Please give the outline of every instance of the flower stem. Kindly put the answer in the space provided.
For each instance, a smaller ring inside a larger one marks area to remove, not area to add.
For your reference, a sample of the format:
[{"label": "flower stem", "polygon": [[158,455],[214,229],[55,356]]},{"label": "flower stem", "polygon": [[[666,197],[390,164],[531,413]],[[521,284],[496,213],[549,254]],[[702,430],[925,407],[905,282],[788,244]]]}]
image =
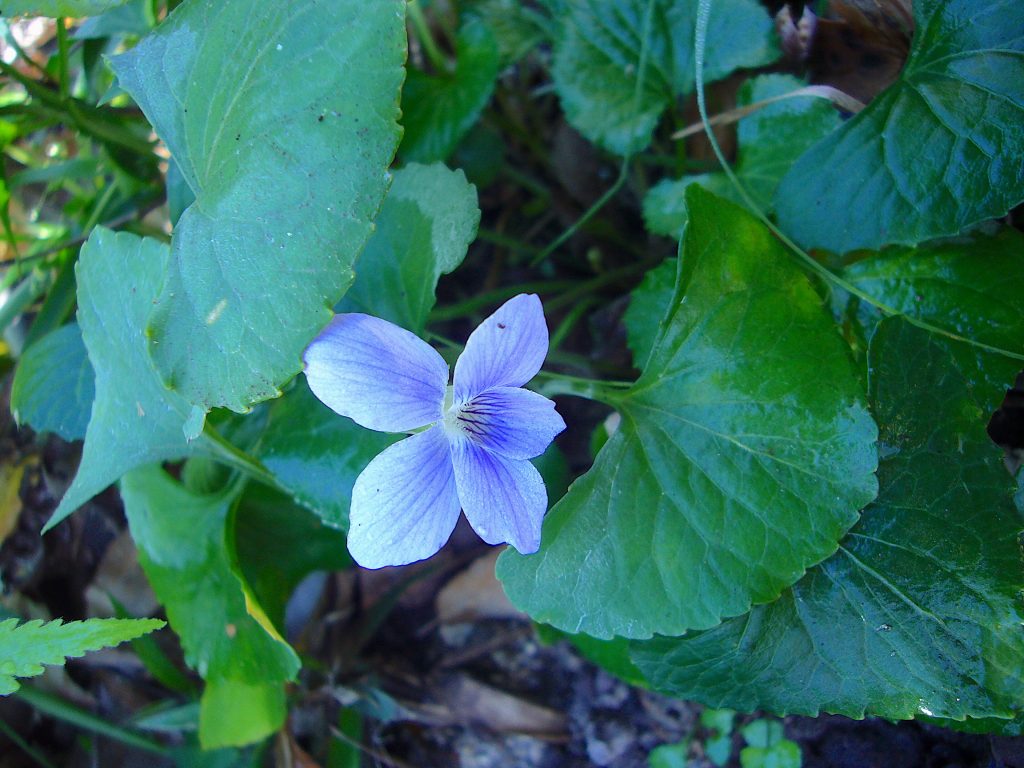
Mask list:
[{"label": "flower stem", "polygon": [[597,401],[613,407],[617,407],[622,397],[633,384],[629,382],[603,381],[541,371],[536,377],[531,388],[535,391],[547,397],[552,397],[558,395],[569,395]]}]

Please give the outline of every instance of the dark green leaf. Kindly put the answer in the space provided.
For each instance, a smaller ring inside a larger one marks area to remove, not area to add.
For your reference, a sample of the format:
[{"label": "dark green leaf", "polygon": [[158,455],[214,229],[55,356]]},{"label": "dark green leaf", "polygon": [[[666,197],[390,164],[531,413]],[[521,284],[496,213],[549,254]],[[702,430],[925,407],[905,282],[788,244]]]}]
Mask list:
[{"label": "dark green leaf", "polygon": [[1024,639],[1020,595],[1024,579],[1018,535],[1022,524],[1010,501],[1012,482],[984,429],[991,412],[1000,402],[1017,369],[1013,362],[925,332],[900,319],[886,320],[873,338],[869,354],[872,402],[881,427],[880,497],[863,514],[834,557],[812,571],[776,602],[692,637],[660,639],[634,645],[633,660],[657,687],[674,695],[747,710],[763,708],[780,714],[832,712],[858,718],[870,713],[896,720],[922,714],[961,720],[966,717],[1015,717],[1024,699]]},{"label": "dark green leaf", "polygon": [[158,241],[97,228],[82,249],[76,271],[78,286],[78,321],[95,375],[95,396],[78,473],[46,527],[53,527],[90,498],[135,467],[159,461],[182,458],[193,450],[182,431],[192,407],[179,395],[165,388],[149,357],[144,329],[152,304],[160,290],[168,258],[168,248]]},{"label": "dark green leaf", "polygon": [[445,160],[477,120],[492,96],[500,62],[499,50],[492,34],[484,24],[473,21],[462,26],[456,42],[457,61],[453,72],[429,74],[410,68],[402,94],[403,124],[406,131],[399,150],[404,160],[425,163]]},{"label": "dark green leaf", "polygon": [[267,430],[260,444],[259,458],[296,500],[316,513],[326,525],[347,531],[352,488],[358,475],[375,456],[396,440],[396,436],[370,431],[335,413],[320,402],[309,390],[304,377],[296,381],[295,388],[271,406]]},{"label": "dark green leaf", "polygon": [[970,238],[914,248],[894,247],[852,264],[843,275],[846,279],[894,311],[928,323],[963,339],[968,339],[1019,355],[1024,354],[1024,234],[1007,227],[995,235],[977,235]]},{"label": "dark green leaf", "polygon": [[167,146],[197,198],[176,223],[168,276],[150,318],[150,351],[167,385],[206,409],[220,404],[243,412],[251,403],[278,395],[278,387],[299,371],[301,350],[330,318],[330,310],[350,285],[353,260],[371,233],[373,220],[386,189],[386,172],[399,138],[397,96],[406,52],[402,0],[379,0],[371,12],[358,0],[311,3],[252,3],[247,0],[186,0],[154,33],[112,63],[122,87],[135,98]]},{"label": "dark green leaf", "polygon": [[[569,122],[588,139],[618,154],[630,154],[646,147],[662,113],[681,96],[691,93],[694,86],[694,33],[699,0],[572,0],[565,11],[555,17],[562,20],[556,39],[552,76]],[[761,5],[753,0],[720,0],[711,6],[705,64],[706,81],[720,79],[739,67],[755,67],[772,62],[778,55],[772,21]],[[645,63],[642,83],[639,79],[642,59]]]},{"label": "dark green leaf", "polygon": [[692,219],[686,233],[680,303],[676,305],[639,381],[616,402],[623,421],[588,473],[575,483],[545,522],[540,553],[525,557],[506,550],[498,564],[509,597],[536,620],[599,637],[647,637],[709,627],[756,604],[772,601],[810,567],[835,551],[837,543],[875,493],[875,426],[868,412],[849,354],[813,288],[778,241],[751,215],[695,186],[686,191]]},{"label": "dark green leaf", "polygon": [[66,440],[79,440],[85,436],[95,395],[95,378],[77,322],[71,323],[44,336],[26,351],[19,362],[11,392],[11,410],[18,424],[28,424],[38,432],[53,432]]},{"label": "dark green leaf", "polygon": [[909,59],[899,79],[838,131],[822,140],[796,162],[777,189],[776,206],[781,226],[803,245],[843,252],[895,243],[912,245],[931,238],[959,233],[979,222],[1002,215],[1024,199],[1024,176],[1019,169],[1024,147],[1024,5],[1017,0],[916,0],[913,4],[916,30]]},{"label": "dark green leaf", "polygon": [[340,570],[351,564],[344,534],[326,526],[309,511],[294,504],[290,499],[259,485],[252,485],[245,490],[236,513],[234,531],[239,568],[265,612],[277,628],[283,632],[285,606],[296,586],[311,572]]},{"label": "dark green leaf", "polygon": [[337,312],[364,312],[390,321],[421,335],[428,315],[435,302],[435,289],[440,276],[451,272],[461,263],[476,232],[480,216],[475,188],[467,182],[463,171],[452,171],[440,164],[429,165],[410,164],[397,172],[376,222],[376,229],[356,265],[356,281],[337,308]]}]

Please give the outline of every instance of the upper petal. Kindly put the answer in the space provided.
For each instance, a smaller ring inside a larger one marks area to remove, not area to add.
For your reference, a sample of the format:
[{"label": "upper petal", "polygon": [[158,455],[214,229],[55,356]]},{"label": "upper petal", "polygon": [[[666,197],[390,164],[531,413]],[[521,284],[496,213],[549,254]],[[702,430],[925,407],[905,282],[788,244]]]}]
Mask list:
[{"label": "upper petal", "polygon": [[401,440],[378,455],[357,478],[352,495],[348,548],[355,561],[366,568],[401,565],[428,558],[437,552],[449,538],[458,520],[460,505],[454,478],[450,448],[440,426]]},{"label": "upper petal", "polygon": [[465,401],[484,390],[495,387],[518,387],[529,381],[540,369],[548,350],[548,331],[539,298],[533,294],[520,294],[505,303],[489,317],[469,336],[465,349],[455,365],[454,392],[456,401]]},{"label": "upper petal", "polygon": [[540,474],[529,461],[509,459],[490,452],[470,440],[460,439],[452,442],[452,456],[458,493],[466,517],[479,536],[489,544],[509,543],[523,554],[534,553],[539,547],[542,521],[547,508],[547,493]]},{"label": "upper petal", "polygon": [[448,366],[437,352],[414,334],[389,322],[364,314],[337,314],[324,330],[313,340],[304,353],[305,372],[310,388],[318,398],[334,411],[369,429],[388,432],[409,431],[437,421],[441,416],[448,377]]},{"label": "upper petal", "polygon": [[565,429],[565,422],[555,410],[553,402],[540,394],[520,388],[499,387],[486,390],[458,407],[455,422],[468,439],[494,452],[511,459],[530,459],[543,453],[555,436]]}]

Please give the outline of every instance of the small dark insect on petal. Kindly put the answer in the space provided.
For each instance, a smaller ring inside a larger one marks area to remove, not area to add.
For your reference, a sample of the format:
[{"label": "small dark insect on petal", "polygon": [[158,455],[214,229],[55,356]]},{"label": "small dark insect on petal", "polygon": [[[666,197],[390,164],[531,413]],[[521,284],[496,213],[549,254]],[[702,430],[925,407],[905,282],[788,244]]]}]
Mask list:
[{"label": "small dark insect on petal", "polygon": [[502,323],[498,323],[497,325],[499,329],[500,329],[504,330],[506,327],[506,325]]}]

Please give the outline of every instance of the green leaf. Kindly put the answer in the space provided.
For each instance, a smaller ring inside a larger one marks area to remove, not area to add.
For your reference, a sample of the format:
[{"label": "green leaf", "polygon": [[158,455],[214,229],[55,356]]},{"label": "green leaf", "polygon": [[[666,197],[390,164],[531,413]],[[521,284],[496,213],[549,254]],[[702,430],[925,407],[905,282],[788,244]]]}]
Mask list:
[{"label": "green leaf", "polygon": [[691,217],[684,246],[681,300],[670,312],[667,327],[638,382],[616,402],[623,421],[594,464],[545,519],[540,553],[524,557],[506,550],[499,562],[499,574],[512,601],[538,621],[604,638],[614,635],[640,638],[710,627],[757,604],[772,601],[808,568],[834,552],[838,542],[876,492],[875,428],[848,352],[814,289],[779,242],[751,215],[695,186],[686,191]]},{"label": "green leaf", "polygon": [[[813,144],[836,129],[841,123],[838,113],[831,105],[821,99],[808,96],[783,100],[764,107],[741,120],[738,129],[738,156],[734,171],[741,183],[764,213],[770,211],[775,188],[791,165]],[[718,195],[742,204],[742,197],[725,173],[717,172],[663,181],[653,187],[644,198],[643,208],[645,223],[651,232],[676,238],[680,236],[687,220],[683,192],[691,183],[698,183]],[[745,81],[737,96],[737,105],[742,107],[795,91],[806,85],[800,80],[789,75],[768,74]]]},{"label": "green leaf", "polygon": [[724,173],[716,172],[685,176],[679,179],[664,179],[653,186],[644,197],[642,210],[646,229],[652,233],[676,239],[681,237],[688,219],[685,198],[685,191],[690,185],[695,184],[718,196],[742,205],[742,198],[733,184]]},{"label": "green leaf", "polygon": [[251,682],[244,679],[216,679],[208,682],[201,700],[199,719],[199,738],[204,750],[242,746],[259,741],[281,728],[287,715],[287,703],[284,688],[280,683]]},{"label": "green leaf", "polygon": [[1024,236],[1017,230],[1006,228],[994,235],[981,235],[915,248],[893,247],[854,263],[845,271],[844,278],[896,312],[928,323],[962,339],[967,339],[1018,355],[1024,354]]},{"label": "green leaf", "polygon": [[623,319],[626,328],[628,344],[633,353],[634,366],[641,369],[645,368],[656,343],[665,328],[675,292],[678,266],[678,259],[668,259],[657,267],[647,272],[641,284],[631,292],[629,304]]},{"label": "green leaf", "polygon": [[32,15],[55,17],[80,17],[97,15],[123,4],[128,0],[0,0],[0,12],[3,16]]},{"label": "green leaf", "polygon": [[63,665],[67,658],[77,658],[89,651],[116,645],[164,627],[164,622],[154,619],[127,620],[115,619],[94,619],[64,623],[60,619],[45,623],[35,620],[19,624],[17,619],[0,620],[0,695],[9,695],[20,688],[16,677],[32,677],[43,673],[45,665]]},{"label": "green leaf", "polygon": [[475,0],[465,10],[470,18],[477,19],[491,30],[500,56],[500,68],[511,66],[523,58],[532,50],[547,40],[551,21],[543,14],[523,4],[518,0]]},{"label": "green leaf", "polygon": [[297,585],[312,571],[339,571],[351,564],[344,534],[326,526],[314,515],[282,495],[261,485],[250,485],[242,496],[235,518],[234,532],[238,567],[267,615],[278,630],[283,632],[286,603]]},{"label": "green leaf", "polygon": [[460,140],[476,122],[492,96],[500,65],[499,49],[489,29],[480,22],[472,21],[462,25],[456,41],[457,61],[453,72],[430,75],[415,69],[409,71],[402,94],[403,124],[406,131],[399,151],[405,161],[427,163],[445,160],[453,152]]},{"label": "green leaf", "polygon": [[1018,367],[1012,361],[925,332],[898,318],[885,321],[873,338],[869,354],[872,402],[881,426],[880,494],[832,557],[774,603],[689,638],[665,638],[634,645],[632,657],[647,678],[672,695],[738,708],[817,715],[821,710],[857,718],[870,714],[904,720],[920,714],[962,720],[966,717],[1014,718],[1024,700],[1024,641],[1020,595],[1024,580],[1018,536],[1022,522],[1011,504],[1012,482],[984,429],[990,414],[999,404]]},{"label": "green leaf", "polygon": [[92,497],[133,468],[155,462],[181,458],[202,447],[202,440],[189,445],[182,430],[192,408],[181,396],[165,388],[149,356],[144,329],[149,312],[159,292],[168,258],[168,248],[158,241],[96,228],[82,249],[76,269],[78,288],[78,318],[83,339],[95,374],[95,395],[80,464],[74,480],[44,530],[51,528]]},{"label": "green leaf", "polygon": [[686,740],[675,744],[660,745],[651,751],[648,758],[648,768],[688,768],[691,764],[688,757],[690,742]]},{"label": "green leaf", "polygon": [[259,445],[259,458],[295,500],[315,512],[326,525],[347,531],[352,488],[357,477],[373,458],[396,440],[396,436],[367,430],[333,412],[310,392],[304,377],[300,377],[291,391],[271,405],[267,429]]},{"label": "green leaf", "polygon": [[959,233],[979,222],[1003,215],[1024,199],[1024,181],[1019,161],[1024,149],[1024,5],[1016,0],[919,0],[913,3],[916,29],[909,58],[899,79],[842,128],[810,149],[792,167],[776,191],[776,210],[783,229],[804,245],[842,252],[894,243],[913,244],[932,238]]},{"label": "green leaf", "polygon": [[[556,37],[552,75],[568,121],[590,140],[618,154],[627,155],[646,148],[662,113],[679,98],[694,90],[694,37],[698,0],[572,0],[566,12],[555,17],[563,19]],[[708,82],[725,77],[737,68],[763,66],[778,57],[772,20],[756,0],[718,0],[711,7],[705,63],[705,77]],[[641,61],[645,62],[642,83],[639,79]]]},{"label": "green leaf", "polygon": [[53,432],[66,440],[79,440],[85,436],[95,395],[95,377],[77,323],[71,323],[45,335],[25,352],[18,364],[11,391],[11,410],[18,424],[28,424],[38,432]]},{"label": "green leaf", "polygon": [[222,405],[241,412],[252,403],[279,394],[278,387],[299,371],[302,349],[330,318],[330,311],[351,282],[353,261],[372,231],[372,222],[386,190],[386,172],[399,138],[397,98],[405,55],[404,2],[381,0],[371,10],[356,0],[315,3],[252,3],[247,0],[186,0],[152,35],[112,62],[122,87],[134,97],[166,144],[196,198],[175,226],[168,276],[150,317],[150,351],[167,385],[204,408]]},{"label": "green leaf", "polygon": [[[766,210],[770,210],[776,188],[793,163],[811,146],[840,127],[842,122],[838,112],[828,101],[813,97],[802,97],[783,100],[766,106],[741,121],[738,128],[739,154],[735,169],[737,175],[756,203]],[[777,74],[767,74],[748,80],[740,89],[737,99],[738,106],[746,106],[794,91],[805,86],[804,82],[792,76]]]},{"label": "green leaf", "polygon": [[362,312],[380,317],[422,335],[427,317],[435,302],[435,290],[439,277],[452,271],[460,265],[476,233],[480,218],[476,190],[466,179],[463,171],[452,171],[440,164],[428,165],[411,164],[397,172],[376,222],[376,229],[356,265],[356,281],[337,308],[337,312]]},{"label": "green leaf", "polygon": [[[235,572],[234,538],[229,516],[237,489],[206,496],[191,493],[157,467],[146,467],[126,475],[120,486],[130,530],[139,550],[139,560],[184,649],[186,662],[208,682],[200,714],[200,740],[208,747],[252,741],[280,727],[284,717],[283,682],[294,679],[300,664],[293,650],[282,639],[243,580]],[[236,718],[233,732],[216,714],[233,694],[238,697],[233,705],[252,718]],[[281,716],[271,723],[270,715]]]}]

